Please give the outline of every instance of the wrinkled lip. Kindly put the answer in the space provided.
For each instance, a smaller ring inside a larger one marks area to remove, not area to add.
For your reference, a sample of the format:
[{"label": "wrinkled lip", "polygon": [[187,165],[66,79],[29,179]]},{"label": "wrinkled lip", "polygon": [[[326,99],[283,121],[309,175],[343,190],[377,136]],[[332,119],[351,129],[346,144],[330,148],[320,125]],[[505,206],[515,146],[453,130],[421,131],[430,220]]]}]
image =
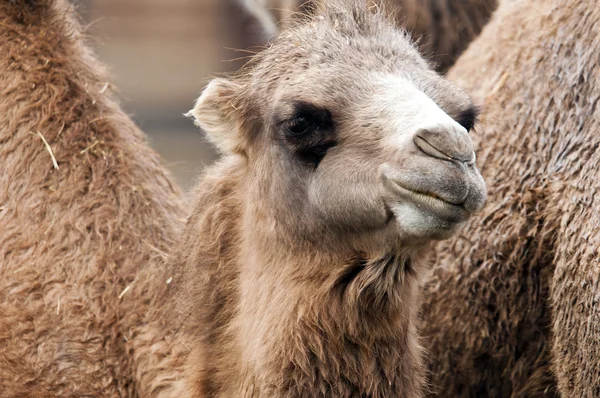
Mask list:
[{"label": "wrinkled lip", "polygon": [[386,187],[398,197],[398,200],[411,203],[418,208],[432,214],[449,221],[458,223],[464,221],[469,217],[469,213],[462,204],[453,203],[443,199],[434,193],[426,192],[420,192],[403,185],[400,182],[392,180],[384,176],[383,181]]}]

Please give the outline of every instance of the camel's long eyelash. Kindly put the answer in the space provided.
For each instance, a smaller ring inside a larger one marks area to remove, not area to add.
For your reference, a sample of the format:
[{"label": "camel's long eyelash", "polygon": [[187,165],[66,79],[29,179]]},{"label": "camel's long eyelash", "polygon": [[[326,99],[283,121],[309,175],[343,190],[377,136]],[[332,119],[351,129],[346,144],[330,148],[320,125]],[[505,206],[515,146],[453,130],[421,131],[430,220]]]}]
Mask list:
[{"label": "camel's long eyelash", "polygon": [[480,108],[472,106],[460,113],[460,115],[456,118],[456,122],[463,126],[467,131],[471,131],[475,125],[478,121],[478,118],[480,114]]},{"label": "camel's long eyelash", "polygon": [[288,139],[297,140],[310,139],[313,132],[332,130],[333,124],[330,112],[327,110],[305,102],[298,102],[294,104],[294,111],[293,116],[284,121],[280,124],[283,128],[284,132]]},{"label": "camel's long eyelash", "polygon": [[330,127],[332,117],[329,111],[326,109],[310,103],[301,101],[299,101],[294,104],[294,116],[297,117],[301,116],[308,117],[314,120],[324,127]]},{"label": "camel's long eyelash", "polygon": [[296,116],[285,124],[286,133],[292,136],[297,137],[313,133],[316,130],[320,128],[320,123],[312,115],[304,114],[297,114]]}]

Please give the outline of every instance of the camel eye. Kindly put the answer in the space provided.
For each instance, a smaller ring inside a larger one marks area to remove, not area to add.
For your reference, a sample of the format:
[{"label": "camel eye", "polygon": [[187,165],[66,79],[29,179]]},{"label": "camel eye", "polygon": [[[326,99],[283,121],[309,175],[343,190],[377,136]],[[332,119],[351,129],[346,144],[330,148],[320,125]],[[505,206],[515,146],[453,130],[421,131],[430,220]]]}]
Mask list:
[{"label": "camel eye", "polygon": [[479,115],[479,109],[476,107],[470,107],[462,112],[456,119],[457,123],[458,123],[468,131],[471,131],[476,123]]},{"label": "camel eye", "polygon": [[298,115],[287,124],[286,128],[286,132],[290,135],[296,137],[307,135],[313,132],[319,128],[319,127],[315,120],[308,115]]},{"label": "camel eye", "polygon": [[331,113],[327,109],[304,102],[298,102],[294,104],[294,112],[293,116],[283,123],[282,132],[289,147],[297,156],[301,161],[316,168],[329,150],[337,144],[334,125]]},{"label": "camel eye", "polygon": [[283,131],[287,138],[294,141],[303,140],[312,140],[313,136],[331,130],[332,126],[332,120],[331,115],[328,110],[314,105],[310,103],[298,101],[294,105],[294,114],[284,122],[284,127]]}]

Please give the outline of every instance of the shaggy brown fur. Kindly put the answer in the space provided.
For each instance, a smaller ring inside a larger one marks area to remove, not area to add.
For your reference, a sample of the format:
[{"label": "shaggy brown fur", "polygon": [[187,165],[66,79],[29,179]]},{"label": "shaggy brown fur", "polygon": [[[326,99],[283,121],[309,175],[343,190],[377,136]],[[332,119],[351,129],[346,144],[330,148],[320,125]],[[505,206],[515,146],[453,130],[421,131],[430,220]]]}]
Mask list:
[{"label": "shaggy brown fur", "polygon": [[537,396],[600,397],[600,226],[598,220],[600,209],[600,134],[600,8],[595,0],[545,0],[536,2],[516,1],[503,3],[490,23],[449,74],[451,79],[484,101],[486,113],[475,137],[481,148],[482,171],[491,189],[487,210],[469,223],[468,232],[440,248],[438,260],[447,266],[437,271],[425,294],[424,325],[435,397],[532,397]]},{"label": "shaggy brown fur", "polygon": [[[195,209],[173,258],[174,277],[166,308],[181,344],[191,348],[179,394],[183,396],[230,397],[419,397],[423,386],[421,351],[414,322],[418,309],[418,284],[427,264],[422,260],[432,240],[450,236],[460,222],[482,206],[486,192],[474,163],[468,130],[475,116],[469,98],[429,69],[403,32],[397,30],[377,9],[368,10],[360,0],[333,0],[324,14],[283,34],[255,59],[248,73],[231,80],[215,79],[205,90],[191,114],[226,157],[209,170],[198,187]],[[401,178],[417,178],[422,198],[415,202],[399,194]],[[427,147],[415,137],[430,132]],[[460,198],[442,200],[458,190]],[[387,170],[394,170],[393,182]]]},{"label": "shaggy brown fur", "polygon": [[179,227],[179,193],[142,134],[117,105],[104,72],[86,46],[70,5],[62,0],[13,0],[0,3],[0,397],[95,397],[148,395],[149,390],[157,392],[170,376],[161,366],[162,355],[169,351],[151,329],[146,330],[146,318],[154,306],[155,295],[165,286],[168,276],[163,273],[161,265]]},{"label": "shaggy brown fur", "polygon": [[[398,9],[396,17],[400,25],[405,27],[420,44],[421,51],[434,62],[437,71],[446,72],[454,63],[458,57],[477,36],[488,21],[497,6],[497,0],[388,0],[390,8]],[[250,0],[242,0],[248,10],[252,12],[262,24],[267,34],[275,34],[278,26],[292,20],[293,13],[308,11],[318,4],[327,0]]]},{"label": "shaggy brown fur", "polygon": [[462,53],[479,34],[490,18],[497,6],[499,0],[393,0],[393,4],[399,7],[398,16],[399,21],[404,24],[414,37],[419,39],[421,51],[433,61],[438,71],[445,72],[451,67]]}]

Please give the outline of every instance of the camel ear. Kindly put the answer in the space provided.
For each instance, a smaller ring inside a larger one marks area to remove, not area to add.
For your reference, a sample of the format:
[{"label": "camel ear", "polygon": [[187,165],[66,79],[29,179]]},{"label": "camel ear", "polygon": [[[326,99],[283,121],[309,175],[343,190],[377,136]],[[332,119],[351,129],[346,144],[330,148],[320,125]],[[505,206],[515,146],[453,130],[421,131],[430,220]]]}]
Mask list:
[{"label": "camel ear", "polygon": [[243,151],[243,142],[240,130],[240,124],[238,120],[237,110],[234,104],[241,88],[239,84],[223,78],[217,78],[210,82],[196,102],[194,108],[185,115],[195,118],[195,124],[199,127],[206,133],[209,140],[215,145],[217,149],[223,153],[237,153]]}]

